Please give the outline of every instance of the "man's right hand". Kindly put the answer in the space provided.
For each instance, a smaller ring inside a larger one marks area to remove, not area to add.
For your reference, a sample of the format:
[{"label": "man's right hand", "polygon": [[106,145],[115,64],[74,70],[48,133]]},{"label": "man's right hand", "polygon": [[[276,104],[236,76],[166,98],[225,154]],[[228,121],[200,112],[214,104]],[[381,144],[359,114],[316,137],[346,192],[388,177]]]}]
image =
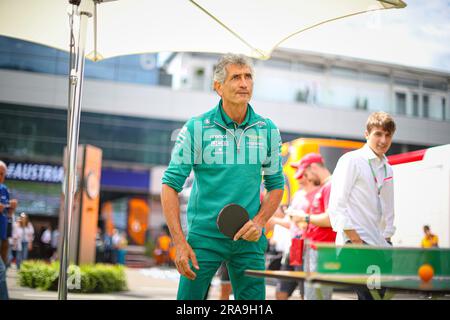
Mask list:
[{"label": "man's right hand", "polygon": [[179,273],[184,276],[193,281],[196,277],[196,274],[192,270],[189,265],[189,261],[191,261],[195,269],[199,270],[199,268],[195,253],[191,247],[186,241],[182,243],[175,246],[176,252],[175,264]]},{"label": "man's right hand", "polygon": [[353,245],[354,244],[362,244],[364,243],[362,239],[360,237],[358,233],[354,230],[346,230],[344,231],[347,236]]},{"label": "man's right hand", "polygon": [[0,204],[0,215],[2,213],[5,208],[5,205],[4,204]]}]

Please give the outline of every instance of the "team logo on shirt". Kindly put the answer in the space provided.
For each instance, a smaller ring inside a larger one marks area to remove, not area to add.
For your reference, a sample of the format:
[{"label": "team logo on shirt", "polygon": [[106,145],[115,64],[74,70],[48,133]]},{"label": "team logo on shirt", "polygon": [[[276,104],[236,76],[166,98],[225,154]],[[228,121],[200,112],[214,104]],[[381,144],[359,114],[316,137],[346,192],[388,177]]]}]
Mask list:
[{"label": "team logo on shirt", "polygon": [[205,119],[203,122],[203,129],[209,129],[215,127],[215,125],[210,123],[212,122],[208,119]]},{"label": "team logo on shirt", "polygon": [[266,123],[263,121],[259,121],[258,123],[258,127],[261,128],[266,126]]},{"label": "team logo on shirt", "polygon": [[213,147],[217,147],[221,146],[219,147],[228,146],[229,144],[229,142],[225,140],[214,140],[213,142],[212,140],[210,145]]}]

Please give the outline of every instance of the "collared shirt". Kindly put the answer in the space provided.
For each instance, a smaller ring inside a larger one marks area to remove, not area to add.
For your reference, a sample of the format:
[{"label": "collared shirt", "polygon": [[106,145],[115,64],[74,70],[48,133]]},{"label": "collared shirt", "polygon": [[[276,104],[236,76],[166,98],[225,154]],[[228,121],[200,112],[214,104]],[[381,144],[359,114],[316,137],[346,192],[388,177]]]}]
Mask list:
[{"label": "collared shirt", "polygon": [[343,245],[348,239],[345,234],[344,230],[355,230],[359,235],[361,239],[370,245],[389,246],[385,239],[390,237],[395,233],[394,220],[394,202],[393,171],[385,156],[380,160],[367,144],[360,149],[346,153],[339,160],[333,174],[330,201],[328,211],[333,229],[337,232],[336,245]]},{"label": "collared shirt", "polygon": [[267,191],[278,189],[284,190],[284,179],[282,170],[281,151],[281,139],[279,131],[272,121],[255,113],[252,107],[248,104],[246,115],[244,120],[239,126],[226,114],[220,101],[217,106],[201,116],[190,119],[181,130],[174,147],[170,163],[162,179],[162,183],[168,185],[176,191],[180,192],[190,172],[194,171],[194,181],[187,208],[187,218],[188,232],[199,235],[218,238],[227,238],[219,232],[216,221],[218,213],[226,204],[235,203],[241,205],[247,210],[251,219],[259,212],[261,204],[260,199],[260,188],[262,180]]},{"label": "collared shirt", "polygon": [[[218,110],[217,110],[221,117],[222,123],[226,124],[227,127],[233,127],[234,125],[234,129],[241,128],[239,127],[245,128],[247,125],[249,121],[251,116],[254,112],[253,109],[249,106],[247,110],[246,115],[242,123],[240,124],[235,123],[225,112],[221,103],[219,103],[219,107]],[[216,117],[217,119],[217,114]]]}]

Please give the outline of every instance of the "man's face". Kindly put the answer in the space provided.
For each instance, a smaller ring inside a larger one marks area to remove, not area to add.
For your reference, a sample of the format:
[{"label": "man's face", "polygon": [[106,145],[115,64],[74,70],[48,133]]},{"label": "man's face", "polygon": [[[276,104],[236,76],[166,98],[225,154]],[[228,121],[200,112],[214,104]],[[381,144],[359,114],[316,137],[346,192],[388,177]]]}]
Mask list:
[{"label": "man's face", "polygon": [[306,168],[304,172],[304,176],[308,181],[314,185],[320,185],[320,180],[319,176],[317,172],[318,168],[313,164]]},{"label": "man's face", "polygon": [[252,96],[253,86],[253,78],[251,72],[251,70],[248,66],[236,65],[233,64],[226,67],[227,71],[227,76],[224,83],[215,82],[215,88],[218,93],[224,101],[228,103],[237,104],[247,104],[250,100]]},{"label": "man's face", "polygon": [[386,154],[390,147],[392,142],[392,138],[393,138],[392,134],[386,131],[379,127],[375,127],[369,132],[365,131],[365,136],[367,140],[367,143],[372,150],[379,156]]},{"label": "man's face", "polygon": [[304,188],[309,182],[304,174],[303,175],[299,180],[298,178],[298,183],[300,188]]},{"label": "man's face", "polygon": [[3,184],[5,180],[6,176],[6,169],[2,166],[0,166],[0,184]]}]

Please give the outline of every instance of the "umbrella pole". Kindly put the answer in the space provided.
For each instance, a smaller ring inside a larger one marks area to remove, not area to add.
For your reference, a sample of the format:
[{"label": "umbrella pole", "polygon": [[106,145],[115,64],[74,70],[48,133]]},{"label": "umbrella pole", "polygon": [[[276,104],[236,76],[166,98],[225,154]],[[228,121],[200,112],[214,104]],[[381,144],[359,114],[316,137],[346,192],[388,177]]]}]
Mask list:
[{"label": "umbrella pole", "polygon": [[77,185],[76,177],[77,165],[77,155],[79,135],[81,105],[83,77],[85,56],[85,50],[86,34],[88,18],[93,15],[90,12],[79,10],[78,6],[72,4],[72,10],[70,16],[70,47],[69,96],[68,107],[67,140],[67,151],[65,159],[65,163],[66,171],[65,175],[64,196],[63,228],[61,236],[59,281],[58,284],[58,300],[67,300],[67,280],[69,253],[69,238],[71,231],[71,225],[74,197]]}]

